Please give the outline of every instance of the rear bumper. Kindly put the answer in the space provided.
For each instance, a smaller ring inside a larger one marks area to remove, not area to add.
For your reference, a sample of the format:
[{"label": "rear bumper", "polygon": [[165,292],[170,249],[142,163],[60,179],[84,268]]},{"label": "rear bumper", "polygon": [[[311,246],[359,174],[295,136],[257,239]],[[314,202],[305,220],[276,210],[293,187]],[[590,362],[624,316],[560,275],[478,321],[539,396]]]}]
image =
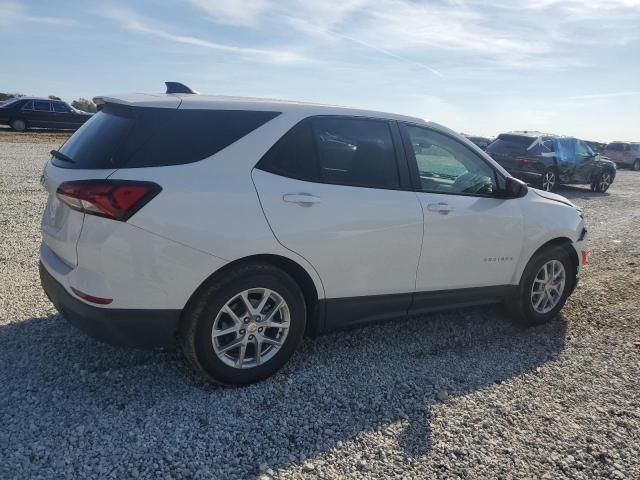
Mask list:
[{"label": "rear bumper", "polygon": [[71,295],[47,270],[40,261],[39,268],[42,287],[49,298],[59,312],[72,324],[85,333],[99,340],[112,345],[147,349],[162,348],[167,348],[174,345],[181,310],[114,309],[101,307],[96,307],[83,302]]}]

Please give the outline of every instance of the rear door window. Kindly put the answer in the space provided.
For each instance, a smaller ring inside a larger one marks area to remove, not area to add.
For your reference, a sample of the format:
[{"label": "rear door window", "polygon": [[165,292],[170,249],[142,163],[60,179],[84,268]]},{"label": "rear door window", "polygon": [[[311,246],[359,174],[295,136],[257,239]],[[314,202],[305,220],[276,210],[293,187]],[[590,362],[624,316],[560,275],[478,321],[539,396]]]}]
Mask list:
[{"label": "rear door window", "polygon": [[191,163],[207,158],[225,148],[275,117],[280,112],[228,110],[190,110],[128,107],[108,103],[101,111],[94,115],[61,147],[60,151],[72,159],[74,163],[53,159],[55,165],[66,168],[91,169],[133,168],[165,166]]},{"label": "rear door window", "polygon": [[33,110],[34,106],[34,102],[31,100],[30,100],[23,105],[22,110]]},{"label": "rear door window", "polygon": [[286,177],[322,183],[364,187],[392,189],[399,188],[399,172],[389,124],[386,120],[365,119],[348,117],[311,117],[301,122],[290,130],[257,164],[256,168]]},{"label": "rear door window", "polygon": [[317,147],[320,173],[323,182],[344,185],[392,189],[399,188],[399,173],[389,123],[381,120],[346,118],[319,118],[313,119],[314,140]]},{"label": "rear door window", "polygon": [[48,112],[52,110],[51,106],[51,102],[45,101],[34,101],[34,110],[37,111]]}]

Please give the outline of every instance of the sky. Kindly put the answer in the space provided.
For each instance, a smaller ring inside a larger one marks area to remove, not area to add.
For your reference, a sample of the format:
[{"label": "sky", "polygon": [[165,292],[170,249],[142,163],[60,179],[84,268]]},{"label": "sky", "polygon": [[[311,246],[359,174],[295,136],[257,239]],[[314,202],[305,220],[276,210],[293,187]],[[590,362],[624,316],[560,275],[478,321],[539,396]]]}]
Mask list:
[{"label": "sky", "polygon": [[491,136],[510,130],[539,130],[599,141],[640,140],[640,0],[467,0],[191,0],[139,1],[0,0],[0,91],[59,96],[66,100],[115,93],[164,91],[164,81],[180,81],[203,93],[277,98],[343,105],[410,115],[432,120],[464,133]]}]

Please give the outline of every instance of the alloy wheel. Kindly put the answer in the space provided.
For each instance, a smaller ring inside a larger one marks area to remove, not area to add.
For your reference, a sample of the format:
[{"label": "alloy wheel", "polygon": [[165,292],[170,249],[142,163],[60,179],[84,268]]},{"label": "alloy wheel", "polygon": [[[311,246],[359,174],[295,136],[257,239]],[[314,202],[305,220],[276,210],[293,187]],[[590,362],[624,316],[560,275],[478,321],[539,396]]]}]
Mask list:
[{"label": "alloy wheel", "polygon": [[555,187],[556,179],[555,173],[550,170],[546,172],[545,173],[543,177],[542,184],[543,190],[547,191],[551,191]]},{"label": "alloy wheel", "polygon": [[285,300],[275,291],[265,288],[252,288],[239,293],[226,302],[217,314],[213,324],[211,336],[214,352],[221,361],[229,366],[241,369],[254,368],[270,360],[283,346],[289,331],[291,319],[290,310]]},{"label": "alloy wheel", "polygon": [[534,279],[530,296],[531,304],[535,312],[542,314],[546,314],[555,308],[561,300],[566,284],[566,274],[564,266],[559,260],[551,260],[541,266]]},{"label": "alloy wheel", "polygon": [[598,190],[602,192],[605,192],[609,187],[612,182],[610,173],[604,172],[606,173],[602,173],[598,181]]}]

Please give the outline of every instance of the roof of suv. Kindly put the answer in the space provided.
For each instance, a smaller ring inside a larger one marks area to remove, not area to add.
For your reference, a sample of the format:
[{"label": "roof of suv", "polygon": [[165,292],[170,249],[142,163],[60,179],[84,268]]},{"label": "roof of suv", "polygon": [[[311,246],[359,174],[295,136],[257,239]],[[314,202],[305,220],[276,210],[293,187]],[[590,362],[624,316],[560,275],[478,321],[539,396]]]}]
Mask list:
[{"label": "roof of suv", "polygon": [[43,97],[25,96],[21,96],[23,97],[12,97],[5,100],[4,101],[4,102],[16,100],[29,100],[48,101],[60,101],[64,102],[64,100],[58,99],[54,99]]},{"label": "roof of suv", "polygon": [[[509,131],[511,132],[506,132],[499,134],[502,135],[516,136],[532,138],[533,139],[541,137],[546,137],[561,138],[566,136],[555,134],[536,131]],[[571,136],[567,138],[572,138]]]},{"label": "roof of suv", "polygon": [[134,93],[132,94],[98,96],[93,99],[96,104],[113,103],[144,107],[169,108],[177,108],[177,107],[197,109],[228,109],[269,110],[282,112],[295,110],[302,111],[310,115],[347,115],[366,116],[404,121],[414,123],[428,123],[421,118],[376,111],[305,102],[260,98],[191,94],[152,94]]}]

